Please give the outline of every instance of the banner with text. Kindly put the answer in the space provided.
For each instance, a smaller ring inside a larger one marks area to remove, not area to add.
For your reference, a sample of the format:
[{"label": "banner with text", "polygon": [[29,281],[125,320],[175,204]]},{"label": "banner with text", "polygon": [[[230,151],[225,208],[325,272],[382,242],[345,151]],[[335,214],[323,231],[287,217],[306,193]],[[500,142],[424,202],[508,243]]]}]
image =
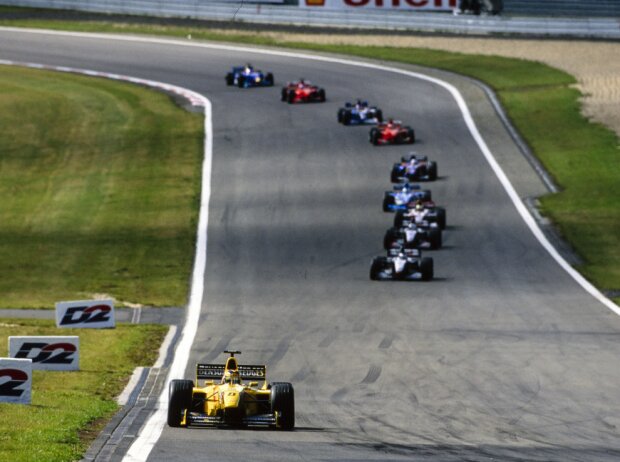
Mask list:
[{"label": "banner with text", "polygon": [[299,0],[299,4],[301,8],[317,8],[345,10],[378,9],[389,11],[400,10],[413,11],[411,10],[451,11],[457,9],[459,0]]},{"label": "banner with text", "polygon": [[79,336],[9,336],[9,355],[11,358],[26,359],[32,359],[32,368],[35,370],[55,370],[62,371],[79,370]]}]

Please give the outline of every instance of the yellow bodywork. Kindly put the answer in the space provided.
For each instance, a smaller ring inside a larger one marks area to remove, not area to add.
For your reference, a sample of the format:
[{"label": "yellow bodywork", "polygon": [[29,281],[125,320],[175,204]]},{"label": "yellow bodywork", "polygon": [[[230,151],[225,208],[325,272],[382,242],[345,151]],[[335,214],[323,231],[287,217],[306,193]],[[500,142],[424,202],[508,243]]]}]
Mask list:
[{"label": "yellow bodywork", "polygon": [[248,427],[267,427],[287,431],[293,430],[295,425],[295,409],[294,390],[292,384],[287,382],[275,382],[268,384],[266,378],[266,367],[262,365],[239,365],[235,356],[241,351],[226,351],[230,355],[225,364],[196,364],[196,381],[185,379],[174,379],[170,381],[167,420],[169,427],[217,426]]},{"label": "yellow bodywork", "polygon": [[[200,371],[200,364],[197,369],[197,380],[192,392],[192,406],[186,410],[181,422],[181,426],[192,425],[276,425],[277,416],[271,414],[270,400],[271,392],[268,388],[265,373],[265,366],[246,366],[254,369],[252,373],[263,382],[259,387],[259,381],[252,381],[244,384],[241,379],[244,374],[234,357],[228,357],[221,380],[217,383],[213,378],[201,380],[201,375],[212,374],[214,369],[208,372]],[[207,366],[213,368],[219,366]]]}]

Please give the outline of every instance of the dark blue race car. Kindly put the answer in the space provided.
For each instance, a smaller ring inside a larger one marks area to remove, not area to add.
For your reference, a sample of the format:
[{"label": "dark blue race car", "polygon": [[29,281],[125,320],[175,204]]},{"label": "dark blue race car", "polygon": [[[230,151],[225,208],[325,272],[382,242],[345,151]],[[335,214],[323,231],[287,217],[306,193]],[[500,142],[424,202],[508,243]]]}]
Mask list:
[{"label": "dark blue race car", "polygon": [[240,88],[244,88],[262,86],[274,86],[274,77],[272,73],[263,73],[262,71],[254,69],[250,64],[245,66],[233,67],[231,72],[227,73],[225,78],[228,86],[236,85]]},{"label": "dark blue race car", "polygon": [[414,185],[407,183],[393,186],[393,191],[386,191],[384,195],[383,204],[383,211],[388,212],[393,212],[399,210],[405,211],[416,204],[416,202],[420,201],[424,203],[431,201],[431,190],[420,190],[419,185]]},{"label": "dark blue race car", "polygon": [[374,106],[369,106],[367,101],[358,100],[355,104],[349,103],[350,102],[345,103],[345,107],[338,110],[338,122],[344,125],[359,124],[364,124],[369,123],[374,124],[381,123],[383,119],[382,111]]},{"label": "dark blue race car", "polygon": [[427,156],[412,154],[407,157],[402,157],[400,162],[394,164],[391,173],[391,181],[395,183],[406,181],[433,181],[437,179],[437,163],[433,161],[429,161]]}]

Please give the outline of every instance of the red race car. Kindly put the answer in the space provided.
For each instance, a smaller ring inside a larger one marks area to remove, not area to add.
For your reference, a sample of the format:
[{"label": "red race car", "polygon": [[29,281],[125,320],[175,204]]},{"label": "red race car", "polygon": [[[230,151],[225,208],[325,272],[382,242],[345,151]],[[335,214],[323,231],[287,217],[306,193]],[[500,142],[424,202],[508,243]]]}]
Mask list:
[{"label": "red race car", "polygon": [[404,126],[401,122],[390,119],[385,123],[381,123],[371,129],[369,133],[369,140],[373,145],[388,144],[413,144],[415,141],[415,134],[413,129],[409,126]]},{"label": "red race car", "polygon": [[300,102],[310,102],[314,101],[323,102],[326,100],[325,90],[314,85],[309,82],[302,79],[296,82],[292,82],[282,89],[281,96],[281,101],[286,101],[290,104]]}]

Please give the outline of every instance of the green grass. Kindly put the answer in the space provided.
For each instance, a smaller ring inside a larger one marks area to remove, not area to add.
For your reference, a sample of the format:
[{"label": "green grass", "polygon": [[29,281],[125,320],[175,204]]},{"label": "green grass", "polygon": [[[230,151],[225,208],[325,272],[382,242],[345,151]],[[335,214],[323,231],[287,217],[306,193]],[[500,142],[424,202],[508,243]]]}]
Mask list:
[{"label": "green grass", "polygon": [[189,113],[174,105],[168,96],[133,85],[86,77],[0,66],[0,195],[3,199],[0,205],[0,307],[52,307],[57,300],[88,298],[97,293],[105,293],[119,300],[157,306],[185,304],[193,256],[203,138],[202,116]]},{"label": "green grass", "polygon": [[[578,269],[599,287],[606,289],[620,289],[620,154],[617,136],[601,125],[589,123],[580,114],[577,100],[580,95],[576,90],[561,88],[548,89],[530,90],[525,96],[518,91],[505,91],[502,95],[519,129],[543,163],[563,189],[561,193],[546,196],[541,199],[542,211],[552,219],[566,239],[571,243],[584,262]],[[555,110],[543,110],[546,106]]]},{"label": "green grass", "polygon": [[[10,335],[76,335],[80,335],[80,371],[67,372],[33,371],[32,405],[0,404],[0,460],[16,462],[62,461],[79,460],[105,423],[118,408],[114,400],[126,385],[127,379],[136,366],[151,366],[156,360],[159,347],[167,330],[167,326],[119,324],[115,329],[57,329],[52,321],[0,319],[0,338],[6,339]],[[7,355],[7,341],[0,342],[0,358]]]},{"label": "green grass", "polygon": [[127,21],[115,23],[113,18],[86,21],[37,18],[35,10],[30,19],[6,20],[0,22],[7,25],[93,32],[133,33],[185,37],[190,33],[194,39],[200,39],[276,46],[336,53],[419,65],[446,70],[475,78],[486,83],[496,91],[512,121],[562,189],[560,193],[542,198],[542,211],[554,220],[559,230],[572,245],[585,262],[577,268],[600,289],[620,290],[620,213],[620,170],[618,137],[611,131],[600,125],[588,122],[580,113],[579,93],[570,87],[576,81],[572,76],[543,64],[523,60],[490,56],[481,56],[422,49],[412,49],[342,45],[320,45],[304,43],[280,42],[251,30],[223,34],[205,27],[139,23]]},{"label": "green grass", "polygon": [[[4,199],[0,208],[0,307],[50,307],[54,301],[105,292],[119,299],[154,305],[175,305],[184,303],[193,250],[202,137],[201,119],[173,107],[165,96],[138,88],[105,81],[0,67],[0,193]],[[151,34],[266,45],[323,51],[439,68],[476,78],[495,88],[511,119],[564,191],[542,198],[543,211],[550,216],[586,262],[579,269],[602,289],[620,289],[620,166],[617,136],[607,129],[580,116],[579,93],[569,87],[575,81],[570,75],[540,64],[521,60],[424,50],[278,42],[251,32],[225,35],[194,27],[26,19],[0,21],[1,25],[84,31]],[[87,428],[97,429],[117,409],[112,398],[118,394],[135,365],[151,365],[165,329],[156,326],[120,326],[114,330],[85,330],[80,333],[83,352],[81,373],[36,372],[32,406],[0,405],[0,460],[76,460],[88,446]],[[0,331],[4,336],[30,334],[50,335],[59,333],[49,322],[1,320]],[[0,8],[0,12],[25,12],[20,9]],[[0,341],[0,356],[7,352]]]}]

